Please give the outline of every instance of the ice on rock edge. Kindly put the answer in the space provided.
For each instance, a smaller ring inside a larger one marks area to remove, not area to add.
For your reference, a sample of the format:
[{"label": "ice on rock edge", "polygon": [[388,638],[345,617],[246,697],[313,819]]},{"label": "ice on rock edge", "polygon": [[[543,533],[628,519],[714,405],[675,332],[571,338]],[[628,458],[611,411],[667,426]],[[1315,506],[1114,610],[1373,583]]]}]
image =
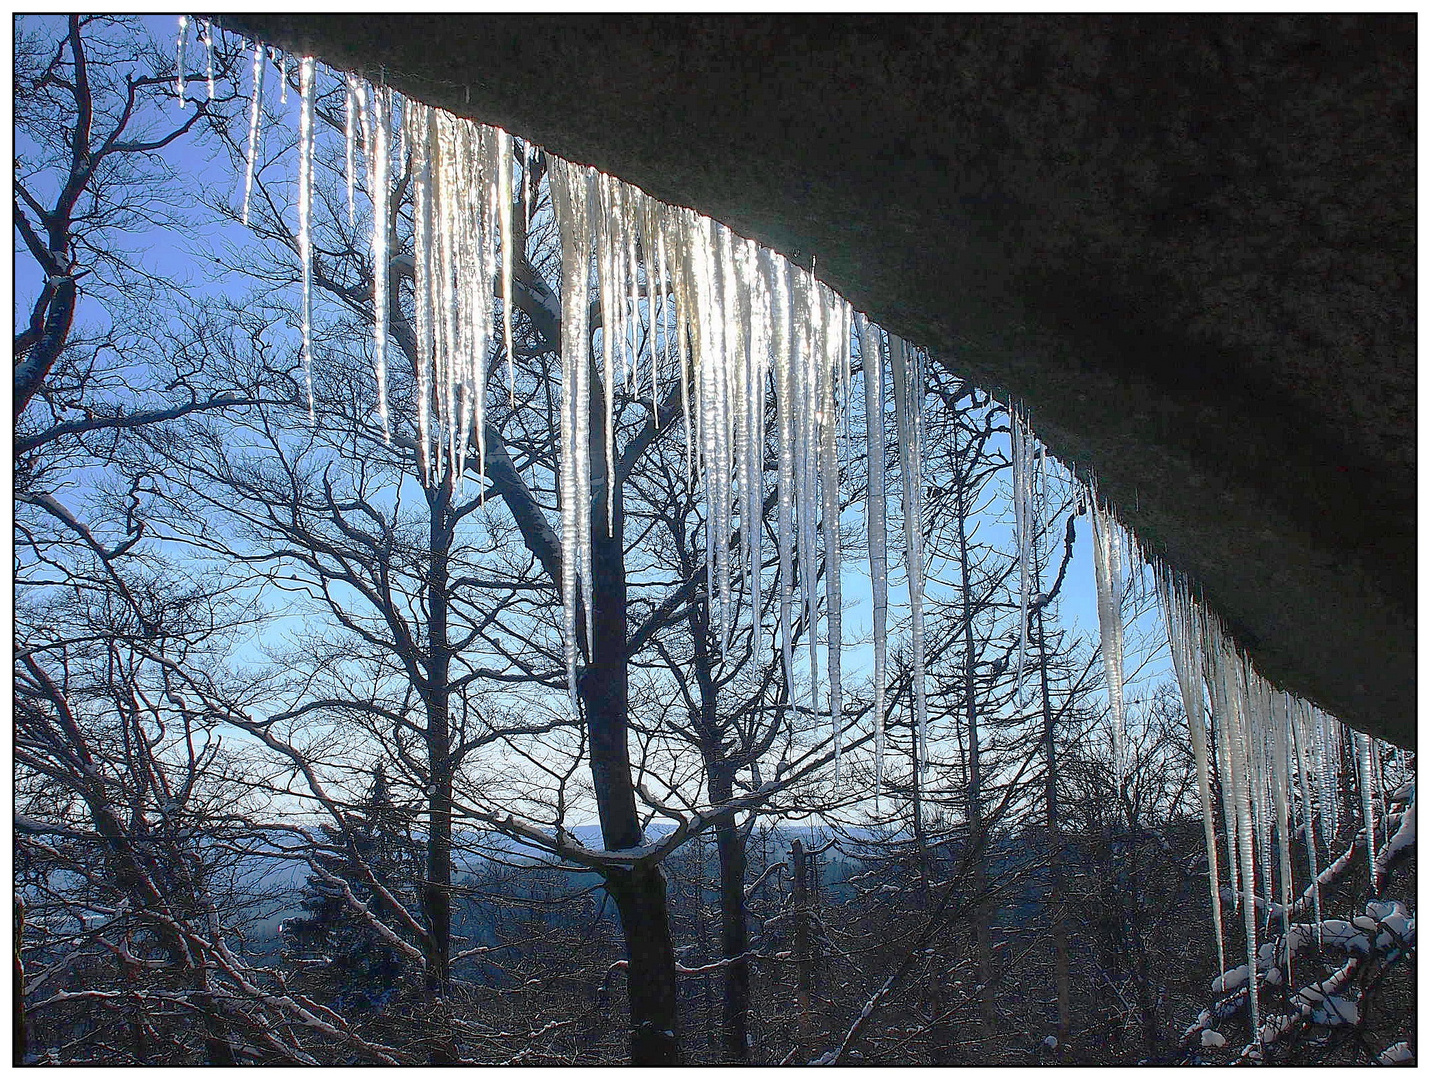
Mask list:
[{"label": "ice on rock edge", "polygon": [[[723,643],[728,641],[738,588],[748,591],[756,624],[763,613],[758,521],[763,509],[766,378],[771,379],[778,429],[776,629],[787,679],[793,682],[793,640],[802,631],[810,644],[809,710],[818,713],[818,563],[825,563],[828,703],[837,743],[842,742],[838,553],[839,467],[836,433],[848,407],[852,313],[847,303],[807,272],[700,214],[660,203],[629,184],[548,155],[548,175],[562,254],[561,522],[563,627],[568,674],[575,697],[578,594],[590,616],[591,362],[587,313],[593,284],[602,317],[601,366],[606,467],[615,464],[609,401],[616,381],[639,381],[637,350],[646,327],[652,392],[661,369],[679,371],[691,471],[701,479],[707,506],[710,604]],[[512,379],[512,277],[517,233],[512,224],[515,158],[506,132],[412,102],[359,78],[347,77],[347,156],[350,193],[359,133],[373,218],[374,364],[383,432],[389,431],[386,368],[389,316],[394,143],[414,187],[416,304],[419,343],[417,423],[425,481],[462,483],[474,442],[479,474],[484,468],[483,420],[489,348],[495,341],[492,282],[498,282],[509,383]],[[1336,834],[1344,734],[1338,722],[1302,702],[1278,696],[1233,650],[1218,623],[1189,598],[1177,601],[1184,642],[1173,649],[1189,719],[1209,700],[1208,727],[1192,734],[1206,830],[1212,835],[1211,783],[1221,787],[1233,895],[1253,923],[1258,883],[1268,899],[1293,892],[1286,847],[1298,811],[1305,835],[1329,843]],[[913,695],[919,768],[926,768],[920,440],[922,387],[920,355],[892,335],[888,339],[903,503],[903,544],[913,628]],[[1123,767],[1122,620],[1125,570],[1140,554],[1094,491],[1090,492],[1100,627],[1113,716],[1114,760]],[[866,503],[876,627],[887,628],[886,508],[883,461],[883,352],[878,328],[864,321],[858,331],[869,421],[870,493]],[[1024,664],[1036,511],[1033,438],[1025,417],[1015,414],[1014,494],[1020,576],[1020,671]],[[304,359],[311,361],[313,61],[301,60],[299,244],[303,274]],[[260,140],[265,51],[254,50],[243,209],[247,221]],[[1367,836],[1374,844],[1375,750],[1362,744],[1356,756]],[[881,780],[885,633],[876,630],[876,783]],[[522,203],[530,225],[532,146],[522,144]],[[282,100],[287,101],[287,57],[279,54]],[[175,88],[183,97],[181,59]],[[1220,870],[1211,843],[1212,877]]]},{"label": "ice on rock edge", "polygon": [[[1202,808],[1217,947],[1225,970],[1218,857],[1210,786],[1213,776],[1221,781],[1231,894],[1244,913],[1248,964],[1227,971],[1212,986],[1220,994],[1245,984],[1255,1031],[1265,1034],[1259,1022],[1259,981],[1291,983],[1295,949],[1313,939],[1320,945],[1370,948],[1370,934],[1397,914],[1389,905],[1368,907],[1366,934],[1349,922],[1321,919],[1320,881],[1335,869],[1318,874],[1317,840],[1334,841],[1338,824],[1330,818],[1352,779],[1340,767],[1344,737],[1341,725],[1313,706],[1271,687],[1236,650],[1220,621],[1200,603],[1184,580],[1160,564],[1157,568],[1158,593],[1167,626],[1172,659],[1188,719]],[[1379,881],[1388,860],[1374,856],[1374,796],[1380,788],[1371,739],[1356,733],[1354,755],[1372,882]],[[1270,943],[1257,947],[1258,907],[1261,903],[1281,925],[1285,949],[1279,957]],[[1293,905],[1291,898],[1302,894],[1295,879],[1291,840],[1299,833],[1303,836],[1311,881],[1302,899]],[[1292,910],[1303,910],[1308,898],[1316,914],[1312,924],[1292,924]],[[1402,813],[1397,834],[1407,829],[1413,839],[1414,801]],[[1249,979],[1253,969],[1263,976]]]}]

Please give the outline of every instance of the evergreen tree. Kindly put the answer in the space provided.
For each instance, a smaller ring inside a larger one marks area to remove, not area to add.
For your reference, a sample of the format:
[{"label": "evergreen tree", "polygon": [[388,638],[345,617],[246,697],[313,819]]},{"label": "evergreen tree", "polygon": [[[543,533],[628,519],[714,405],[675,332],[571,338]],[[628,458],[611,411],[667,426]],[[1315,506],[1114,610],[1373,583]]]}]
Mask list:
[{"label": "evergreen tree", "polygon": [[381,1010],[391,1001],[411,966],[388,938],[396,909],[393,899],[414,905],[417,885],[421,880],[421,849],[406,826],[407,815],[394,803],[382,764],[375,766],[370,793],[341,828],[324,826],[322,843],[311,856],[313,870],[304,886],[302,905],[307,915],[287,920],[280,926],[287,958],[294,963],[316,966],[328,995],[337,1005],[354,1011]]}]

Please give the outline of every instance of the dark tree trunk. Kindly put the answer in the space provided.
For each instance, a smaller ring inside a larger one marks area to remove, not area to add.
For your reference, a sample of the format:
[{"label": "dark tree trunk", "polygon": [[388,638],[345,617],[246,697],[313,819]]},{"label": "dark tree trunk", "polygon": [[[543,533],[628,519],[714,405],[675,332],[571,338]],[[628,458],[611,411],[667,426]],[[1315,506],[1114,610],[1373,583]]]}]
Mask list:
[{"label": "dark tree trunk", "polygon": [[[428,490],[430,567],[427,584],[428,628],[427,684],[423,694],[426,710],[425,743],[430,786],[426,873],[421,899],[428,932],[423,946],[427,960],[426,989],[430,1001],[441,1001],[448,989],[451,928],[451,896],[452,794],[453,771],[450,728],[450,669],[453,650],[448,637],[449,565],[455,523],[451,509],[452,479],[450,472],[440,485]],[[449,1064],[457,1061],[456,1049],[444,1033],[431,1049],[432,1064]]]},{"label": "dark tree trunk", "polygon": [[[950,1032],[945,1017],[947,1011],[943,991],[942,980],[947,976],[935,963],[924,983],[925,998],[931,1018],[931,1063],[936,1066],[950,1064],[954,1059]],[[931,880],[933,876],[932,858],[926,830],[922,818],[922,787],[915,759],[911,778],[914,836],[919,868],[919,908],[925,918],[929,918],[933,908]],[[910,746],[917,748],[917,736],[912,734]]]},{"label": "dark tree trunk", "polygon": [[1043,713],[1043,736],[1046,765],[1045,790],[1045,818],[1047,833],[1049,868],[1049,904],[1054,954],[1054,976],[1057,1017],[1056,1035],[1061,1053],[1071,1028],[1070,979],[1067,924],[1063,911],[1064,900],[1063,891],[1060,826],[1057,792],[1057,765],[1054,715],[1050,698],[1048,672],[1048,655],[1045,637],[1043,608],[1039,605],[1036,616],[1036,630],[1039,648],[1040,693]]},{"label": "dark tree trunk", "polygon": [[809,873],[810,859],[799,839],[794,839],[791,850],[795,936],[794,949],[797,971],[797,999],[799,1007],[799,1037],[801,1044],[811,1043],[815,1032],[813,1009],[814,991],[814,968],[812,954],[812,921]]},{"label": "dark tree trunk", "polygon": [[[750,1004],[750,963],[744,956],[748,948],[748,930],[746,917],[744,887],[747,867],[747,855],[743,838],[732,814],[720,819],[715,828],[719,875],[722,957],[729,962],[724,971],[724,989],[722,1009],[722,1029],[726,1053],[736,1064],[748,1061],[748,1015]],[[710,781],[711,799],[717,803],[727,801],[733,797],[733,785],[727,771],[712,771]]]},{"label": "dark tree trunk", "polygon": [[[613,519],[607,512],[607,482],[600,394],[592,393],[592,595],[590,659],[580,683],[589,740],[592,776],[604,844],[609,851],[638,847],[642,841],[628,750],[627,609],[621,487],[615,486]],[[659,866],[639,864],[628,870],[613,868],[606,872],[606,884],[620,914],[628,955],[628,991],[631,1019],[630,1052],[633,1065],[668,1065],[680,1063],[676,1024],[677,1005],[674,949],[671,937],[665,877]]]},{"label": "dark tree trunk", "polygon": [[27,1047],[27,1033],[24,1003],[25,981],[22,953],[24,926],[24,904],[17,894],[14,903],[14,958],[12,1031],[13,1045],[13,1066],[23,1065]]},{"label": "dark tree trunk", "polygon": [[639,864],[630,870],[612,869],[606,873],[606,887],[618,907],[628,954],[627,982],[631,1024],[630,1052],[632,1065],[679,1065],[680,1057],[676,1027],[676,997],[674,947],[670,933],[666,878],[658,865]]}]

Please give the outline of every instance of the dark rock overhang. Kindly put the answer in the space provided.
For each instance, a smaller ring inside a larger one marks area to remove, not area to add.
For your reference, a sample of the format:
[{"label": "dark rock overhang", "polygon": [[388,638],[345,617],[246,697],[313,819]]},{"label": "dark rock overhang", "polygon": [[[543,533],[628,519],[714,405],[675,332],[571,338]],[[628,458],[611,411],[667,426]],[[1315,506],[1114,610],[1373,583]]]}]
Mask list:
[{"label": "dark rock overhang", "polygon": [[809,266],[859,308],[990,390],[1027,404],[1039,437],[1098,484],[1150,550],[1192,577],[1267,678],[1316,702],[1354,726],[1407,746],[1415,745],[1415,16],[828,16],[246,15],[221,17],[225,25],[387,83],[423,101],[487,121],[709,215]]}]

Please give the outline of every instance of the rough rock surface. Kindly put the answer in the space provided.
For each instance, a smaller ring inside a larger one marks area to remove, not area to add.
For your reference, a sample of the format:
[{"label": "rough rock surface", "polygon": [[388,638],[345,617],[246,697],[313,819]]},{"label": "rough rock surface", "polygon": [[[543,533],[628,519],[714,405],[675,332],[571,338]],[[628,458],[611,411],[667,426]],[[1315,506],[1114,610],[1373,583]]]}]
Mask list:
[{"label": "rough rock surface", "polygon": [[1364,729],[1409,746],[1415,743],[1415,16],[917,16],[913,17],[242,15],[223,23],[387,83],[414,97],[493,123],[717,218],[808,266],[883,325],[934,350],[941,362],[1028,406],[1037,431],[1055,453],[1092,475],[1151,550],[1196,579],[1265,675]]}]

